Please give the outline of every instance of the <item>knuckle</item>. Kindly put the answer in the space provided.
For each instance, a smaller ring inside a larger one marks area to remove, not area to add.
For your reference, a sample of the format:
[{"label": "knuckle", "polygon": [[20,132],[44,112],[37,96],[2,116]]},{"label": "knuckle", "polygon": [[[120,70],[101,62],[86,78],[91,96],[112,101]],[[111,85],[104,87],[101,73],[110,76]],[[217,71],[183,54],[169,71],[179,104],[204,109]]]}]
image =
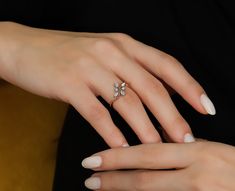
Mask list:
[{"label": "knuckle", "polygon": [[158,164],[156,157],[157,159],[158,154],[159,154],[157,145],[153,144],[149,144],[147,145],[141,150],[141,154],[139,158],[139,163],[142,164],[146,164],[147,166],[147,168],[151,169],[155,169],[156,167],[157,162]]},{"label": "knuckle", "polygon": [[[121,145],[125,140],[120,132],[118,128],[119,127],[114,126],[114,128],[110,128],[110,129],[107,133],[107,137],[103,137],[106,139],[111,141],[110,138],[111,138],[113,142],[115,140],[116,141],[115,144],[113,143],[114,144],[113,147],[116,147]],[[116,164],[117,162],[117,157],[119,157],[115,154],[111,154],[114,156],[115,156],[112,160],[112,164]],[[115,165],[114,166],[115,168]]]},{"label": "knuckle", "polygon": [[108,38],[99,38],[95,40],[94,43],[95,50],[99,52],[107,54],[116,53],[118,50],[117,46],[115,45],[114,41]]},{"label": "knuckle", "polygon": [[91,68],[93,68],[97,65],[96,60],[88,56],[84,55],[77,58],[73,61],[66,65],[68,66],[61,68],[63,75],[63,82],[68,82],[72,85],[76,84],[83,81],[84,82],[88,80],[88,75],[90,72]]},{"label": "knuckle", "polygon": [[90,119],[95,122],[98,121],[102,120],[108,116],[108,111],[104,108],[98,104],[94,104],[94,105],[89,106],[89,113],[88,111],[89,117]]},{"label": "knuckle", "polygon": [[147,189],[147,185],[150,179],[150,177],[149,177],[147,172],[143,171],[144,172],[139,172],[134,175],[134,179],[133,182],[135,183],[134,186],[134,190],[139,191],[146,191]]},{"label": "knuckle", "polygon": [[144,80],[143,81],[142,87],[145,87],[145,89],[149,90],[146,92],[152,95],[157,95],[155,94],[162,96],[162,97],[169,96],[167,92],[167,91],[162,83],[158,80],[155,80],[157,79],[150,77],[152,78],[148,78]]},{"label": "knuckle", "polygon": [[168,63],[175,64],[175,66],[182,66],[178,60],[174,57],[170,55],[168,55],[167,54],[166,59],[168,62]]},{"label": "knuckle", "polygon": [[164,64],[160,65],[161,66],[163,67],[160,67],[160,71],[161,73],[164,77],[164,73],[168,73],[167,71],[168,69],[174,67],[172,68],[179,70],[177,69],[182,69],[183,67],[183,65],[174,57],[165,53],[162,53],[164,54],[160,54],[162,55],[160,56]]},{"label": "knuckle", "polygon": [[152,83],[151,87],[152,85],[153,87],[153,89],[161,95],[164,96],[168,95],[166,90],[163,84],[159,81],[155,81],[155,83]]},{"label": "knuckle", "polygon": [[[83,73],[84,75],[84,71],[86,71],[92,67],[93,67],[94,64],[96,64],[96,60],[87,54],[86,53],[82,53],[82,54],[77,55],[66,59],[61,62],[59,62],[56,72],[56,75],[57,73],[59,77],[63,77],[64,81],[65,80],[68,78],[75,77],[77,80]],[[91,67],[88,67],[89,66]]]},{"label": "knuckle", "polygon": [[127,34],[123,33],[113,33],[114,38],[120,41],[126,41],[132,39],[132,37]]},{"label": "knuckle", "polygon": [[127,90],[129,90],[123,98],[122,101],[123,99],[124,104],[132,107],[132,106],[136,107],[136,104],[140,103],[140,99],[139,98],[134,92],[129,89]]},{"label": "knuckle", "polygon": [[[74,88],[82,90],[86,89],[86,84],[83,82],[74,77],[69,77],[68,75],[66,79],[65,77],[64,80],[60,85],[57,90],[58,94],[58,96],[54,99],[61,100],[76,107],[76,102],[77,102],[74,95]],[[58,91],[59,89],[59,93]]]},{"label": "knuckle", "polygon": [[143,138],[145,143],[159,143],[161,140],[161,138],[158,132],[154,127],[150,126],[148,122],[145,122],[143,126],[144,128],[144,133],[143,131],[144,136]]},{"label": "knuckle", "polygon": [[76,63],[80,64],[78,65],[81,66],[85,66],[90,65],[95,63],[95,60],[91,57],[87,55],[82,55],[84,56],[81,56],[76,59]]},{"label": "knuckle", "polygon": [[110,163],[105,165],[109,167],[109,168],[113,168],[114,169],[119,165],[120,159],[119,160],[120,156],[120,155],[116,153],[110,153],[106,154],[104,157],[103,155],[104,160],[109,161],[109,162]]},{"label": "knuckle", "polygon": [[186,78],[185,81],[185,89],[192,90],[193,92],[196,88],[196,90],[202,92],[203,90],[197,82],[196,84],[196,81],[191,78]]},{"label": "knuckle", "polygon": [[189,127],[185,120],[183,118],[179,113],[176,117],[175,115],[175,117],[171,122],[172,127],[176,126],[174,127],[178,128],[181,128],[183,131],[183,129],[187,130]]},{"label": "knuckle", "polygon": [[168,54],[164,53],[160,55],[162,56],[161,57],[164,62],[164,63],[169,64],[175,64],[177,66],[181,66],[180,62],[174,57]]},{"label": "knuckle", "polygon": [[60,71],[57,71],[57,75],[56,79],[58,79],[58,83],[52,87],[51,91],[54,92],[56,92],[57,96],[56,99],[62,100],[66,102],[71,104],[76,102],[74,98],[74,88],[82,90],[83,89],[87,86],[86,85],[83,78],[79,75],[76,72],[74,68],[75,67],[65,67],[64,69],[60,69]]}]

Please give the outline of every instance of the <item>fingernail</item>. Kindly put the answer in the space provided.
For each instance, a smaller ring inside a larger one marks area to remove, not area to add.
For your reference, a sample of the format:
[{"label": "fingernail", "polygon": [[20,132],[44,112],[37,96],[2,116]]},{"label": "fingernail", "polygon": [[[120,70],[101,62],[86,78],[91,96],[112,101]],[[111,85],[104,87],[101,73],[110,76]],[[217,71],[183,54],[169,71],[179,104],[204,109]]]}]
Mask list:
[{"label": "fingernail", "polygon": [[207,113],[211,115],[215,115],[216,113],[215,107],[214,106],[212,102],[208,97],[206,94],[202,94],[200,98],[201,103],[206,111],[207,111]]},{"label": "fingernail", "polygon": [[85,179],[85,185],[88,189],[95,190],[102,188],[101,187],[101,182],[100,178],[96,177],[90,177],[92,178],[88,178],[86,181]]},{"label": "fingernail", "polygon": [[186,135],[185,133],[184,139],[184,143],[188,143],[195,142],[195,139],[192,134],[188,133]]},{"label": "fingernail", "polygon": [[82,162],[82,166],[85,168],[91,169],[100,167],[102,163],[102,158],[99,156],[90,156],[92,157],[85,158]]},{"label": "fingernail", "polygon": [[122,147],[129,147],[129,144],[127,143],[125,144],[123,144]]}]

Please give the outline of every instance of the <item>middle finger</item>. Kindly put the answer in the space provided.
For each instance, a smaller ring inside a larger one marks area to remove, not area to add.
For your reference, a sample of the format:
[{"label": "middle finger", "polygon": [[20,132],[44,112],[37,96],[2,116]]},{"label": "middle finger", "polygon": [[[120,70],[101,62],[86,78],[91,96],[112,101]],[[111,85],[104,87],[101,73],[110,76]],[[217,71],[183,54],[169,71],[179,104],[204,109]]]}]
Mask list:
[{"label": "middle finger", "polygon": [[[113,106],[118,112],[126,121],[135,132],[143,144],[144,143],[156,143],[161,141],[160,136],[155,128],[151,122],[143,106],[141,101],[134,91],[127,86],[126,89],[126,95],[119,97],[115,102],[113,97],[114,91],[114,83],[117,82],[121,85],[121,79],[118,78],[113,72],[101,67],[96,67],[98,68],[94,68],[95,72],[92,72],[93,76],[92,80],[89,84],[93,84],[95,91],[100,95],[109,103],[113,102]],[[100,76],[103,76],[101,81]]]},{"label": "middle finger", "polygon": [[106,67],[110,68],[114,73],[122,79],[124,79],[129,83],[131,88],[137,93],[140,98],[147,106],[154,115],[157,118],[161,125],[166,131],[174,142],[190,142],[194,141],[191,130],[188,124],[178,111],[170,97],[167,91],[160,81],[152,75],[132,59],[126,55],[120,50],[113,50],[108,57],[102,56],[102,52],[100,52],[102,63],[106,65]]}]

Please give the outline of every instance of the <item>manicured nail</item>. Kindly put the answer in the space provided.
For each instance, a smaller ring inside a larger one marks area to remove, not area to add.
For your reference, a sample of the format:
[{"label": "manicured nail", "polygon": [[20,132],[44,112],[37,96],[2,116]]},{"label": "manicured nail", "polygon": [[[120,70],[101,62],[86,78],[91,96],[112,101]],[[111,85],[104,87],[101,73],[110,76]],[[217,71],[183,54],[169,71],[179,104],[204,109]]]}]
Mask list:
[{"label": "manicured nail", "polygon": [[188,143],[195,142],[195,139],[192,134],[188,133],[186,135],[185,133],[184,139],[184,143]]},{"label": "manicured nail", "polygon": [[200,98],[201,103],[206,111],[207,111],[207,113],[211,115],[215,115],[216,113],[215,107],[214,106],[212,102],[208,97],[206,94],[202,94]]},{"label": "manicured nail", "polygon": [[101,182],[100,178],[96,177],[90,177],[92,178],[88,178],[85,182],[85,186],[89,189],[92,190],[96,190],[101,188]]},{"label": "manicured nail", "polygon": [[127,143],[125,144],[123,144],[122,147],[129,147],[129,144]]},{"label": "manicured nail", "polygon": [[92,157],[85,158],[82,162],[82,166],[85,168],[92,169],[100,167],[102,163],[102,158],[99,156],[90,156]]}]

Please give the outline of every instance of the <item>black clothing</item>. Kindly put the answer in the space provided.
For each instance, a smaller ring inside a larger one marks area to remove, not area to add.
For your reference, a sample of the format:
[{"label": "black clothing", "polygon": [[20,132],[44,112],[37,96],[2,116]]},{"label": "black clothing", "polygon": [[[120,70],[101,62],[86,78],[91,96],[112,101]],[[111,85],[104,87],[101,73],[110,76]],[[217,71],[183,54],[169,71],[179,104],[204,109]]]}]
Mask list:
[{"label": "black clothing", "polygon": [[[205,89],[215,105],[217,112],[216,116],[208,116],[202,115],[193,110],[179,95],[172,96],[179,110],[191,126],[195,135],[199,137],[214,141],[222,142],[235,145],[235,129],[233,121],[235,102],[234,96],[235,82],[233,66],[235,63],[235,37],[234,33],[235,27],[235,15],[233,1],[219,0],[207,0],[189,1],[185,0],[139,1],[104,0],[96,1],[63,0],[51,1],[29,1],[23,0],[19,1],[5,0],[1,0],[0,13],[0,20],[10,20],[36,27],[65,30],[93,32],[121,32],[126,33],[141,41],[164,51],[177,58]],[[96,152],[107,148],[103,141],[91,126],[71,107],[67,115],[62,135],[60,140],[54,190],[56,191],[79,190],[86,190],[83,186],[83,181],[90,175],[91,171],[82,169],[80,163],[82,159]],[[139,144],[138,140],[135,135],[128,126],[113,109],[100,98],[110,111],[115,122],[121,129],[131,144]],[[149,111],[152,122],[158,127],[158,123]]]}]

